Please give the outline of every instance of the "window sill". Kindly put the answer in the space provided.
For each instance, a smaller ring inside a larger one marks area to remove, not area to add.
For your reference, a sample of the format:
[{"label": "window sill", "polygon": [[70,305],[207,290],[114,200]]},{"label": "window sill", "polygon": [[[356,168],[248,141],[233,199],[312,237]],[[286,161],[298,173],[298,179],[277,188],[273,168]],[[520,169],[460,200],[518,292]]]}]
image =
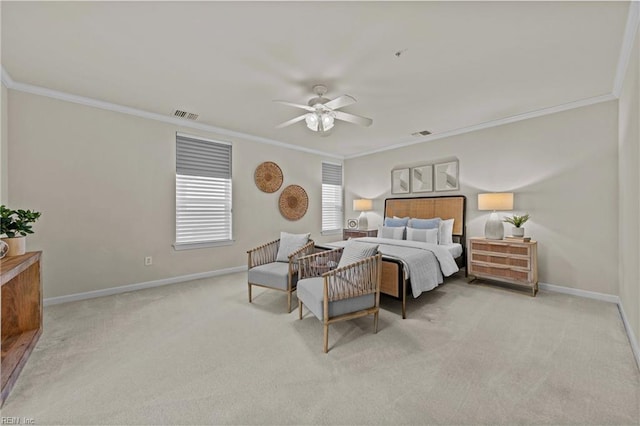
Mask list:
[{"label": "window sill", "polygon": [[341,235],[343,231],[341,230],[343,229],[339,229],[335,230],[331,230],[323,231],[321,233],[322,236],[335,235]]},{"label": "window sill", "polygon": [[235,240],[227,240],[225,241],[206,242],[198,243],[188,243],[176,244],[178,243],[173,244],[173,248],[177,251],[197,249],[210,248],[216,247],[229,246],[234,244]]}]

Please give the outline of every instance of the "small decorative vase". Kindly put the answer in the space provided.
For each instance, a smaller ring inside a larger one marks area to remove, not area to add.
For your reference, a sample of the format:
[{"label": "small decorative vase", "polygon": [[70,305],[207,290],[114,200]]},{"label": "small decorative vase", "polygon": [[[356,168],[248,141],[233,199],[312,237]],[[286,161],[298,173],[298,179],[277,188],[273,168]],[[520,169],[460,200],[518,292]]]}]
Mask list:
[{"label": "small decorative vase", "polygon": [[6,255],[9,256],[13,256],[24,255],[26,251],[26,237],[22,236],[23,237],[5,238],[2,239],[9,247],[8,251]]},{"label": "small decorative vase", "polygon": [[0,241],[0,259],[4,258],[7,253],[8,253],[9,249],[9,248],[8,244],[1,240]]},{"label": "small decorative vase", "polygon": [[520,227],[513,227],[512,230],[512,235],[515,237],[524,237],[524,232],[525,232],[524,228]]}]

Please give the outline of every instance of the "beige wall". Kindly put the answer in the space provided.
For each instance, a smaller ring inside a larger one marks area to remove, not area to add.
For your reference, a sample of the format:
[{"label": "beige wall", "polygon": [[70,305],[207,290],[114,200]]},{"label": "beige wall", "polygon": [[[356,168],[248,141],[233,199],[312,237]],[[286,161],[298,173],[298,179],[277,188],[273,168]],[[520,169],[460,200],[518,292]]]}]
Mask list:
[{"label": "beige wall", "polygon": [[619,186],[620,208],[619,214],[620,226],[619,234],[620,254],[619,262],[620,284],[619,295],[629,323],[637,340],[640,340],[640,225],[640,175],[638,170],[640,166],[640,120],[639,97],[640,93],[639,77],[640,67],[639,44],[640,32],[636,36],[621,95],[619,101]]},{"label": "beige wall", "polygon": [[[332,237],[321,237],[321,160],[337,161],[298,151],[181,128],[169,124],[10,90],[9,132],[11,165],[9,187],[12,206],[42,211],[42,218],[34,225],[35,234],[27,237],[28,250],[43,250],[45,297],[53,297],[196,273],[246,265],[246,249],[278,238],[280,230],[292,232],[311,232],[314,239],[321,242]],[[235,244],[226,247],[179,251],[172,249],[175,232],[175,131],[233,142],[233,224]],[[277,162],[284,172],[284,185],[299,184],[306,189],[310,200],[307,215],[297,222],[289,222],[280,215],[277,205],[279,193],[266,194],[259,191],[252,180],[256,165],[268,160]],[[144,266],[144,256],[153,256],[153,266]]]},{"label": "beige wall", "polygon": [[[525,225],[526,233],[539,242],[539,278],[541,282],[610,294],[618,294],[617,271],[618,248],[617,133],[617,102],[612,101],[452,137],[352,159],[345,160],[345,176],[347,217],[358,216],[350,208],[352,198],[375,198],[375,213],[370,213],[370,224],[381,220],[385,198],[390,196],[390,171],[396,167],[418,165],[455,157],[459,158],[461,191],[451,193],[467,195],[467,236],[482,236],[489,212],[477,211],[477,193],[511,191],[515,193],[515,212],[530,212],[531,220]],[[505,227],[505,235],[509,234],[511,228]],[[448,193],[431,193],[431,195],[444,195]]]},{"label": "beige wall", "polygon": [[1,137],[0,148],[0,204],[8,204],[9,197],[8,190],[8,90],[2,83],[1,87],[0,110],[1,117],[0,132]]}]

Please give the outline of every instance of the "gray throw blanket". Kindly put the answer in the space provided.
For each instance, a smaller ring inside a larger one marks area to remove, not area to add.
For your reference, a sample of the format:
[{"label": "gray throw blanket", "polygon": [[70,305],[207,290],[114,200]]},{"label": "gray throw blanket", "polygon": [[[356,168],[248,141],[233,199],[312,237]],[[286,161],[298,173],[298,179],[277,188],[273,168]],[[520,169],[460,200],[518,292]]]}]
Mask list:
[{"label": "gray throw blanket", "polygon": [[[413,297],[417,298],[422,292],[431,290],[443,282],[443,276],[449,276],[459,270],[454,258],[448,250],[435,244],[379,238],[366,237],[357,239],[359,241],[378,244],[380,253],[387,257],[401,260],[405,266],[405,278],[410,278]],[[340,241],[324,244],[333,247],[343,247],[348,241]]]}]

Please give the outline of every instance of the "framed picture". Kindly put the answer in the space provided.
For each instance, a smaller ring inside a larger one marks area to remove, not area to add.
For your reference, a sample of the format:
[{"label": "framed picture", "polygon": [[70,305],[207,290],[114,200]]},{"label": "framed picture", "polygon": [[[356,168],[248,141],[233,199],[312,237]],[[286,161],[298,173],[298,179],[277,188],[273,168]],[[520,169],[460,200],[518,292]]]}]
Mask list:
[{"label": "framed picture", "polygon": [[436,164],[435,163],[434,168],[435,191],[446,191],[459,190],[458,171],[458,161],[457,160],[449,162]]},{"label": "framed picture", "polygon": [[410,173],[411,179],[411,191],[415,193],[416,192],[433,192],[433,165],[425,165],[412,168]]},{"label": "framed picture", "polygon": [[392,184],[391,185],[391,194],[406,194],[410,192],[409,181],[409,168],[402,169],[392,170],[391,175]]}]

